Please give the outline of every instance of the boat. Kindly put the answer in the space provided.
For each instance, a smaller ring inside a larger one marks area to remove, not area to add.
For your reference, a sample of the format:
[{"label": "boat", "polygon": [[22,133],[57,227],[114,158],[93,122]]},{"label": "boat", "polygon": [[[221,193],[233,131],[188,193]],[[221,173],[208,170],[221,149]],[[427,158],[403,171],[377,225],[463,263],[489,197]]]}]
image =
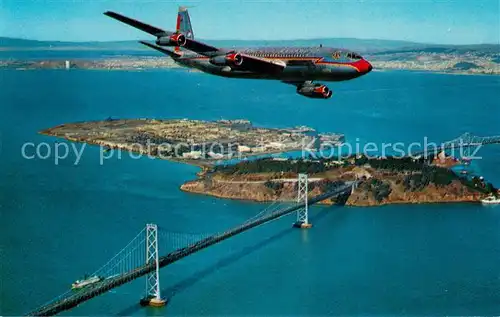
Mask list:
[{"label": "boat", "polygon": [[468,166],[469,165],[470,165],[472,160],[469,158],[462,158],[462,160],[463,164]]},{"label": "boat", "polygon": [[487,205],[500,204],[500,197],[498,197],[493,195],[481,200],[482,204]]},{"label": "boat", "polygon": [[72,285],[72,289],[80,289],[98,282],[104,279],[98,276],[92,276],[87,278],[85,275],[83,280],[76,280]]}]

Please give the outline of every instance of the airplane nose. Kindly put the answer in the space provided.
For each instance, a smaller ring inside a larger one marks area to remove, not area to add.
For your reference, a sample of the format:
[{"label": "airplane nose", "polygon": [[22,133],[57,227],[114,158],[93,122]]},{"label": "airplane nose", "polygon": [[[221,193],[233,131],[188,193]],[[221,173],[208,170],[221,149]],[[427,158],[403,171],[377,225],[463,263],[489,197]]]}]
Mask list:
[{"label": "airplane nose", "polygon": [[370,72],[373,68],[371,64],[367,60],[363,59],[362,61],[363,61],[361,65],[362,66],[360,70],[362,73],[366,73]]},{"label": "airplane nose", "polygon": [[371,64],[371,62],[370,64],[367,60],[366,63],[368,64],[368,68],[367,72],[370,72],[373,68]]},{"label": "airplane nose", "polygon": [[364,59],[360,59],[353,64],[353,66],[355,66],[359,74],[359,75],[363,75],[369,73],[373,68],[371,64],[366,60]]}]

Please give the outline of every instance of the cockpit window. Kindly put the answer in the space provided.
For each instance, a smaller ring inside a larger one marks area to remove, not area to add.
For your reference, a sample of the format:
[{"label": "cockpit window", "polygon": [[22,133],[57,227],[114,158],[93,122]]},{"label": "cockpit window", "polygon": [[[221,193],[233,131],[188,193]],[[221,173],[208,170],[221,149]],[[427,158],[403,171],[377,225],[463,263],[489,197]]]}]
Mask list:
[{"label": "cockpit window", "polygon": [[338,51],[334,52],[332,55],[333,59],[339,59],[341,55],[342,54]]},{"label": "cockpit window", "polygon": [[361,59],[363,58],[359,55],[353,52],[349,52],[347,55],[348,58],[355,59]]}]

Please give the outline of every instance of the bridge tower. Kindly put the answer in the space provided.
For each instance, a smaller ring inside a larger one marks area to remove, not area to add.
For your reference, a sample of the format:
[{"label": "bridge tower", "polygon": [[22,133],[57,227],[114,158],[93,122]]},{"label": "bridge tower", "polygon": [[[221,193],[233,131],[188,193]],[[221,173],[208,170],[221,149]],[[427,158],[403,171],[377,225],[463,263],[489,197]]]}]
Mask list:
[{"label": "bridge tower", "polygon": [[157,307],[164,306],[166,302],[160,295],[160,283],[158,255],[158,233],[156,224],[147,224],[145,234],[146,232],[146,265],[153,262],[155,265],[155,271],[149,273],[146,277],[146,295],[142,300],[141,298],[140,304],[144,306],[155,306]]},{"label": "bridge tower", "polygon": [[312,224],[309,223],[308,218],[308,174],[298,174],[298,187],[297,204],[304,204],[304,207],[299,209],[297,212],[297,220],[294,224],[294,227],[299,228],[311,228]]}]

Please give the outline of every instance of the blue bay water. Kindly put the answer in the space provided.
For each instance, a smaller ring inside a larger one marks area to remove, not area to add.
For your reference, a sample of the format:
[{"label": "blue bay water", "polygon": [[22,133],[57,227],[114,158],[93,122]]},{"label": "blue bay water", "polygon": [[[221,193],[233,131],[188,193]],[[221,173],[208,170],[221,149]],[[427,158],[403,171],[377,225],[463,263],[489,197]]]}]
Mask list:
[{"label": "blue bay water", "polygon": [[[452,139],[467,131],[480,136],[499,135],[499,77],[449,75],[407,72],[374,72],[357,80],[330,84],[336,94],[328,101],[306,99],[295,94],[293,87],[270,81],[230,80],[181,70],[161,71],[5,71],[0,72],[0,208],[1,218],[0,315],[20,315],[66,291],[74,280],[100,267],[150,221],[175,232],[210,233],[229,228],[244,221],[269,205],[225,200],[180,192],[179,185],[196,176],[197,167],[146,158],[134,161],[125,153],[121,159],[113,158],[100,165],[98,147],[87,147],[79,164],[74,166],[75,154],[55,165],[53,160],[26,160],[21,157],[21,147],[26,142],[54,144],[56,139],[36,134],[42,129],[67,122],[138,117],[213,119],[246,118],[261,126],[284,127],[306,124],[319,130],[345,133],[349,142],[420,142],[425,137],[439,142]],[[289,228],[294,218],[289,216],[224,242],[161,270],[161,284],[164,296],[171,297],[169,304],[162,309],[140,308],[137,303],[144,291],[145,280],[141,279],[92,300],[62,315],[292,315],[430,315],[491,315],[500,314],[500,208],[468,204],[411,205],[371,208],[315,207],[310,210],[314,228],[305,232]],[[500,186],[500,145],[481,149],[482,159],[475,164],[475,171]]]}]

